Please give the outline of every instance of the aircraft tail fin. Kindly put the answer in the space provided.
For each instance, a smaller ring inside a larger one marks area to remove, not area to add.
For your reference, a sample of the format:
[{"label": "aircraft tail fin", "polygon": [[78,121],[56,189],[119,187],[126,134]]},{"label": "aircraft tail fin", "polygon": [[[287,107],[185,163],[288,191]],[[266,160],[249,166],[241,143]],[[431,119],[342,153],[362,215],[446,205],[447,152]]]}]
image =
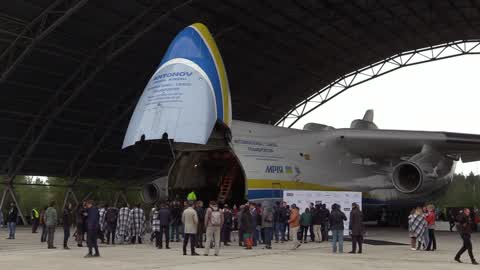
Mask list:
[{"label": "aircraft tail fin", "polygon": [[351,126],[350,128],[355,129],[378,129],[377,125],[373,122],[374,118],[374,111],[370,109],[365,112],[363,119],[359,119],[352,121]]},{"label": "aircraft tail fin", "polygon": [[374,118],[374,111],[371,109],[370,109],[366,111],[364,115],[363,120],[366,121],[373,122]]}]

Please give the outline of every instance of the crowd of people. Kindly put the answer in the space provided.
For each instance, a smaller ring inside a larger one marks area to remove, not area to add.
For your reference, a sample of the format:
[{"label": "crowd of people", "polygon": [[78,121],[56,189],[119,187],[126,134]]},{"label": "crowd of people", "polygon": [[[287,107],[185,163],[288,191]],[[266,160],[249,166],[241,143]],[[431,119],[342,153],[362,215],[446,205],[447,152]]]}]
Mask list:
[{"label": "crowd of people", "polygon": [[[430,251],[435,251],[437,248],[437,244],[435,235],[436,217],[435,207],[431,204],[424,207],[417,207],[411,210],[411,212],[408,218],[408,224],[411,241],[411,250],[415,251],[419,250]],[[462,246],[453,259],[462,264],[461,258],[462,254],[467,250],[472,264],[478,265],[478,263],[475,259],[473,253],[473,248],[471,240],[471,234],[474,229],[476,229],[476,222],[469,208],[465,208],[456,215],[450,212],[450,231],[455,227],[461,238],[463,243]]]},{"label": "crowd of people", "polygon": [[[47,242],[47,249],[56,249],[54,237],[57,226],[61,222],[64,232],[63,249],[71,249],[68,245],[72,227],[76,228],[73,235],[78,247],[83,247],[85,242],[88,248],[87,258],[100,256],[97,241],[107,245],[124,244],[144,244],[147,237],[159,249],[170,249],[170,243],[183,241],[183,255],[187,255],[187,248],[190,244],[190,255],[198,256],[197,249],[203,249],[203,256],[210,256],[210,249],[214,249],[213,255],[219,256],[221,246],[228,246],[237,240],[239,246],[249,249],[259,246],[265,249],[272,249],[272,242],[279,243],[292,241],[292,249],[297,249],[303,244],[310,242],[319,242],[328,241],[329,230],[332,234],[332,251],[342,253],[343,249],[344,222],[347,218],[339,205],[334,204],[330,210],[323,204],[310,204],[300,215],[300,210],[295,204],[289,205],[285,202],[273,203],[269,201],[262,203],[251,202],[238,206],[220,205],[212,200],[206,208],[200,200],[161,202],[150,210],[148,217],[141,205],[130,207],[125,204],[120,209],[103,203],[96,206],[93,200],[85,201],[74,210],[71,204],[66,205],[61,217],[57,213],[54,202],[40,210],[32,209],[32,233],[36,233],[41,227],[40,242]],[[350,216],[350,229],[352,237],[352,253],[362,253],[363,229],[363,217],[358,205],[353,204]],[[12,204],[8,213],[9,239],[15,239],[15,228],[17,217],[16,206]]]}]

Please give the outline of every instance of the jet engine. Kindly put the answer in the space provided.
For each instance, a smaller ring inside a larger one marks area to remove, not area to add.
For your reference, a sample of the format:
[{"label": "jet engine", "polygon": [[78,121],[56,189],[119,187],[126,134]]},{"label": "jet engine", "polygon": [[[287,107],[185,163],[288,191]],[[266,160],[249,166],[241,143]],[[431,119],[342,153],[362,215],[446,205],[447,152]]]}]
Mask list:
[{"label": "jet engine", "polygon": [[417,164],[409,161],[404,161],[406,162],[402,162],[395,167],[393,171],[392,180],[394,187],[399,191],[403,193],[413,193],[417,191],[421,188],[424,183],[424,174],[421,167]]},{"label": "jet engine", "polygon": [[144,202],[149,204],[153,204],[161,200],[166,200],[168,197],[168,177],[162,177],[145,185],[144,186],[142,191],[143,199]]},{"label": "jet engine", "polygon": [[450,180],[453,175],[453,168],[454,162],[451,158],[444,156],[437,152],[429,146],[424,145],[421,152],[413,156],[409,159],[401,162],[394,167],[392,175],[392,182],[395,188],[399,191],[406,194],[415,193],[419,193],[439,187],[446,181]]}]

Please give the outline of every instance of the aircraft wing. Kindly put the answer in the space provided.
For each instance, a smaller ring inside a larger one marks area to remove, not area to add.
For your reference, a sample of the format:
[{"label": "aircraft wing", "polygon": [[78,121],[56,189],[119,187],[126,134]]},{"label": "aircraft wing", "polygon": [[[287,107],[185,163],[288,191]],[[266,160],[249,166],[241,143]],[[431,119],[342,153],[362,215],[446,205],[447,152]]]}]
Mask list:
[{"label": "aircraft wing", "polygon": [[480,135],[445,132],[412,131],[371,129],[367,130],[355,129],[337,129],[335,133],[337,143],[343,144],[346,150],[351,153],[364,157],[387,158],[409,156],[419,153],[424,145],[428,145],[437,151],[445,155],[460,156],[463,162],[470,162],[480,160]]}]

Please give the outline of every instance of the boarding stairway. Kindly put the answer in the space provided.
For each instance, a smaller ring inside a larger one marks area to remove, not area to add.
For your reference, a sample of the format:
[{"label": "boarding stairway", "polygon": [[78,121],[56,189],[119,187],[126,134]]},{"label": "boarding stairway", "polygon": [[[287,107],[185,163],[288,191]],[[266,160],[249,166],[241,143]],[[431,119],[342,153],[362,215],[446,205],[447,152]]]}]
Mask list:
[{"label": "boarding stairway", "polygon": [[220,189],[219,194],[217,200],[218,202],[223,204],[228,198],[232,190],[233,184],[234,184],[235,176],[237,169],[238,168],[236,163],[234,163],[234,165],[230,167],[230,168],[226,175],[224,176],[220,185]]}]

